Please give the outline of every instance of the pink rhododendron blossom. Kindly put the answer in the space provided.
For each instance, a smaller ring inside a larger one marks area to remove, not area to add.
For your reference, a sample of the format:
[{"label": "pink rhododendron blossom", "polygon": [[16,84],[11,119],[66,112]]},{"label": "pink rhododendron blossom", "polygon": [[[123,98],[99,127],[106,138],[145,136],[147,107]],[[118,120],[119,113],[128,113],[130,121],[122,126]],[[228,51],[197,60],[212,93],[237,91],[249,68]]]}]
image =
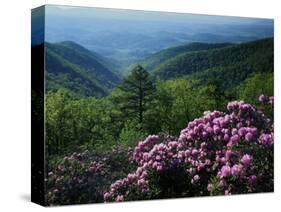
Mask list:
[{"label": "pink rhododendron blossom", "polygon": [[260,103],[264,103],[265,99],[265,96],[263,94],[258,97],[260,98],[258,98]]},{"label": "pink rhododendron blossom", "polygon": [[252,161],[252,156],[251,156],[247,154],[243,155],[243,157],[241,159],[241,163],[242,163],[246,166],[250,165],[250,164]]},{"label": "pink rhododendron blossom", "polygon": [[253,134],[250,132],[248,132],[245,136],[245,140],[250,141],[253,139]]},{"label": "pink rhododendron blossom", "polygon": [[224,165],[221,169],[221,170],[218,175],[222,178],[227,177],[231,175],[231,170],[230,166],[226,165]]}]

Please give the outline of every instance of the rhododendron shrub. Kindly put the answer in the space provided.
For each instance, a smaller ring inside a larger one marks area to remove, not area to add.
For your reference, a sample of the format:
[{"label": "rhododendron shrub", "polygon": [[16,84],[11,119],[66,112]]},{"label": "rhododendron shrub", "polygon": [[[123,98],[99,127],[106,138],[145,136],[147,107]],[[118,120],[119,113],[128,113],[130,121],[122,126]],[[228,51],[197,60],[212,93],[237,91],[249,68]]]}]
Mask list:
[{"label": "rhododendron shrub", "polygon": [[47,178],[47,182],[48,190],[47,197],[49,204],[53,205],[62,204],[80,203],[87,202],[89,198],[93,201],[100,201],[101,194],[102,190],[98,184],[103,181],[104,171],[102,170],[104,165],[103,162],[97,161],[89,155],[89,151],[84,151],[86,152],[78,153],[75,152],[71,155],[66,157],[59,162],[55,170],[49,172]]},{"label": "rhododendron shrub", "polygon": [[262,105],[259,109],[242,101],[238,101],[230,102],[227,106],[227,112],[221,112],[217,111],[209,112],[205,112],[203,116],[188,123],[187,127],[182,130],[178,138],[167,136],[150,135],[144,140],[139,142],[137,146],[131,151],[132,155],[131,160],[138,166],[135,172],[128,174],[125,178],[118,180],[111,185],[108,191],[104,193],[104,202],[131,200],[193,196],[218,195],[240,194],[258,192],[268,192],[273,191],[273,151],[274,135],[273,120],[268,118],[261,110],[267,104],[273,109],[273,96],[267,99],[264,95],[258,98]]},{"label": "rhododendron shrub", "polygon": [[76,203],[103,202],[103,196],[104,192],[112,182],[125,175],[131,170],[131,166],[128,162],[128,154],[126,150],[120,147],[114,147],[109,151],[105,152],[101,155],[92,155],[89,151],[77,152],[63,158],[50,168],[46,177],[47,187],[47,200],[49,205],[73,204]]}]

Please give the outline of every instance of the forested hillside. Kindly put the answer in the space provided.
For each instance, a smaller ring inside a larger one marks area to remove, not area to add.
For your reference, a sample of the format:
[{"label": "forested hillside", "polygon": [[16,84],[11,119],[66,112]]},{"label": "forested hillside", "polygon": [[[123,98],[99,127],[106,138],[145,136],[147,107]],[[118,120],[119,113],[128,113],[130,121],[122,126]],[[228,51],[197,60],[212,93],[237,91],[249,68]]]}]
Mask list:
[{"label": "forested hillside", "polygon": [[177,46],[165,49],[154,54],[149,56],[149,57],[139,63],[148,70],[152,70],[153,69],[158,65],[163,62],[182,53],[186,53],[191,52],[206,50],[217,48],[219,48],[231,45],[230,43],[219,43],[215,44],[207,43],[203,43],[193,42],[195,43],[190,43],[185,45]]},{"label": "forested hillside", "polygon": [[88,96],[103,96],[105,95],[120,82],[120,78],[108,68],[112,66],[108,60],[95,53],[90,51],[79,45],[73,42],[62,42],[53,44],[47,43],[45,44],[46,54],[46,82],[47,90],[56,90],[62,88],[69,90],[79,95]]},{"label": "forested hillside", "polygon": [[[198,80],[201,85],[205,84],[212,79],[217,81],[223,89],[229,90],[236,87],[252,73],[261,72],[273,72],[273,38],[260,40],[246,43],[238,44],[220,43],[222,44],[193,43],[166,49],[152,55],[148,58],[139,62],[147,71],[151,73],[151,77],[155,80],[158,78],[163,80],[180,78],[181,77],[188,77],[191,79]],[[101,56],[73,42],[68,41],[54,44],[46,43],[46,79],[47,90],[57,90],[61,87],[83,96],[95,96],[100,97],[106,95],[121,82],[120,76],[116,71],[117,63]],[[133,68],[136,65],[130,65],[129,70]]]},{"label": "forested hillside", "polygon": [[194,74],[195,78],[200,80],[204,83],[212,78],[217,80],[222,83],[224,88],[234,87],[252,73],[257,72],[273,72],[273,38],[261,40],[245,43],[214,49],[200,51],[183,53],[174,57],[167,59],[154,68],[151,72],[155,77],[159,77],[161,79],[171,79]]}]

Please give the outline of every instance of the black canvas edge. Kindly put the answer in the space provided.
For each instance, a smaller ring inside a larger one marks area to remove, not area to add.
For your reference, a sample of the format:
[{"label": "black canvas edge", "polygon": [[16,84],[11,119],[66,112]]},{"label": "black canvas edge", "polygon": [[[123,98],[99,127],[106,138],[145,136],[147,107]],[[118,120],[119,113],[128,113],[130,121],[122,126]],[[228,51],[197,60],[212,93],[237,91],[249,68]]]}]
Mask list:
[{"label": "black canvas edge", "polygon": [[41,30],[38,42],[34,43],[31,42],[31,202],[44,206],[47,205],[45,197],[46,186],[45,181],[45,100],[44,102],[45,96],[45,79],[44,75],[45,69],[45,5],[38,7],[31,10],[31,41],[33,35],[34,37],[35,22],[33,18],[36,14],[40,14],[39,22],[36,23],[37,27],[39,26]]}]

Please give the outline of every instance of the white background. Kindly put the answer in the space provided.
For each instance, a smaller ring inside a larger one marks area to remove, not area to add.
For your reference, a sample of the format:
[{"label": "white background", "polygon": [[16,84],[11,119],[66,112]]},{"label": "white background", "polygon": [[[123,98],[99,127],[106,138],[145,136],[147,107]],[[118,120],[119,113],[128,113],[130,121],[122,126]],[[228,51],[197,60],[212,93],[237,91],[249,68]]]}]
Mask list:
[{"label": "white background", "polygon": [[152,201],[116,204],[106,204],[60,207],[56,207],[48,210],[63,211],[120,211],[124,212],[129,211],[189,211],[193,210],[200,211],[264,211],[276,211],[281,202],[281,188],[280,177],[281,171],[280,160],[281,156],[280,145],[281,132],[280,125],[280,84],[281,64],[279,60],[281,51],[281,7],[278,0],[165,0],[49,0],[45,1],[41,0],[6,0],[1,2],[0,11],[0,115],[0,211],[31,211],[44,210],[44,208],[30,202],[30,86],[30,9],[47,3],[60,4],[120,8],[193,13],[271,18],[275,18],[275,94],[276,98],[275,105],[275,182],[275,194],[267,194],[243,195],[229,197],[195,198],[159,201]]}]

